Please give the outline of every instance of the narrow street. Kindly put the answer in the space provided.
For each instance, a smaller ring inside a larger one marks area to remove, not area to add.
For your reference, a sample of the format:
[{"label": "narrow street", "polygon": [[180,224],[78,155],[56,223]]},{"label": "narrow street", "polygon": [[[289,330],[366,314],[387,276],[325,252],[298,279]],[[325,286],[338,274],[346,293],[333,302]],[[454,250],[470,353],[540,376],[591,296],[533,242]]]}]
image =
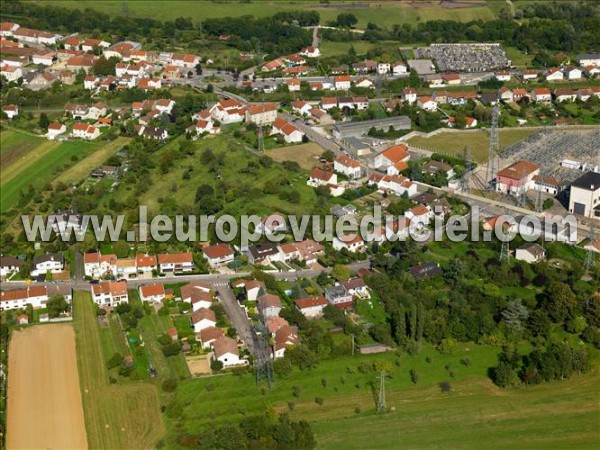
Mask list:
[{"label": "narrow street", "polygon": [[221,282],[219,283],[213,284],[218,292],[221,302],[230,321],[235,328],[238,336],[244,343],[250,352],[254,355],[255,347],[251,323],[246,315],[245,311],[240,305],[236,299],[232,290],[229,286],[227,282]]}]

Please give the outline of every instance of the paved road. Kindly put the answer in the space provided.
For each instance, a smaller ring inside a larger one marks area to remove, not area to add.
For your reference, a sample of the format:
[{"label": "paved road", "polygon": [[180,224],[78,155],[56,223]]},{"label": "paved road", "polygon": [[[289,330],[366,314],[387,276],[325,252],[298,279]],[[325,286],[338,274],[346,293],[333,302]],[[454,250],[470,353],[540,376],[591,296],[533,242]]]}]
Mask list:
[{"label": "paved road", "polygon": [[253,337],[252,325],[244,310],[236,299],[232,290],[229,286],[227,282],[219,282],[214,284],[222,304],[229,319],[235,328],[238,336],[244,343],[250,352],[254,355],[255,347],[255,343]]},{"label": "paved road", "polygon": [[283,112],[278,115],[294,125],[301,131],[312,141],[318,144],[325,149],[333,151],[336,154],[341,154],[345,153],[342,148],[334,141],[326,137],[314,130],[309,126],[295,116]]}]

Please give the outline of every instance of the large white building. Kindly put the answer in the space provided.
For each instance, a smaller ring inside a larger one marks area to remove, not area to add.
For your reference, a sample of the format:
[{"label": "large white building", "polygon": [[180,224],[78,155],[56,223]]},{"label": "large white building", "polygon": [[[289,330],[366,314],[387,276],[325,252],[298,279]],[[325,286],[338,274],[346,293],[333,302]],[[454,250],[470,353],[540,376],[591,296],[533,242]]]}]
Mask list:
[{"label": "large white building", "polygon": [[591,218],[600,218],[600,173],[596,172],[587,172],[572,183],[570,191],[569,204],[569,212]]}]

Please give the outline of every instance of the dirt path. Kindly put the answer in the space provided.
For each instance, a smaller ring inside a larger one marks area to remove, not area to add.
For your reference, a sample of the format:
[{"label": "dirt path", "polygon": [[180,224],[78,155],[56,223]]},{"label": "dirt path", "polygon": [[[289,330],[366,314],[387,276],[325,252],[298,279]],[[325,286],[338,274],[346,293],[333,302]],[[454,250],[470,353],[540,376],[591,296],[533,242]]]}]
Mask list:
[{"label": "dirt path", "polygon": [[6,449],[87,449],[87,442],[77,366],[74,331],[71,325],[67,324],[39,325],[12,333],[9,349],[8,405],[7,436]]}]

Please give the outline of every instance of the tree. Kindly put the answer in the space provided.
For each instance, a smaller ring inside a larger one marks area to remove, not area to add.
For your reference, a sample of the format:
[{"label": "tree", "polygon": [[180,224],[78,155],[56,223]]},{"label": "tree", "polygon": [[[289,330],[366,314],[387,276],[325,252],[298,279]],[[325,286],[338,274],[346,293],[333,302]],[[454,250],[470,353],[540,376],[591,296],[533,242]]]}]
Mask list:
[{"label": "tree", "polygon": [[113,249],[118,258],[126,258],[129,254],[130,249],[128,243],[123,241],[119,241],[113,244]]},{"label": "tree", "polygon": [[38,124],[40,128],[45,129],[47,128],[50,122],[46,114],[47,113],[41,113],[39,119]]},{"label": "tree", "polygon": [[333,162],[335,158],[335,156],[334,152],[330,150],[326,150],[321,156],[321,157],[329,162]]},{"label": "tree", "polygon": [[551,281],[548,287],[544,303],[544,307],[553,321],[558,324],[564,324],[565,321],[573,317],[574,311],[577,305],[577,300],[575,295],[568,285],[557,281]]},{"label": "tree", "polygon": [[523,322],[526,321],[529,315],[527,308],[521,303],[521,300],[515,300],[508,303],[508,305],[506,309],[502,311],[501,315],[504,321],[509,328],[518,331],[523,331]]},{"label": "tree", "polygon": [[345,281],[349,279],[352,275],[352,271],[350,269],[345,266],[341,264],[335,264],[333,268],[331,273],[332,277],[339,281]]},{"label": "tree", "polygon": [[62,295],[53,296],[48,302],[47,305],[48,314],[50,318],[54,318],[59,316],[60,314],[69,310],[69,305]]},{"label": "tree", "polygon": [[336,22],[337,26],[345,28],[350,28],[355,25],[356,25],[358,21],[355,15],[350,13],[342,13],[337,16]]}]

